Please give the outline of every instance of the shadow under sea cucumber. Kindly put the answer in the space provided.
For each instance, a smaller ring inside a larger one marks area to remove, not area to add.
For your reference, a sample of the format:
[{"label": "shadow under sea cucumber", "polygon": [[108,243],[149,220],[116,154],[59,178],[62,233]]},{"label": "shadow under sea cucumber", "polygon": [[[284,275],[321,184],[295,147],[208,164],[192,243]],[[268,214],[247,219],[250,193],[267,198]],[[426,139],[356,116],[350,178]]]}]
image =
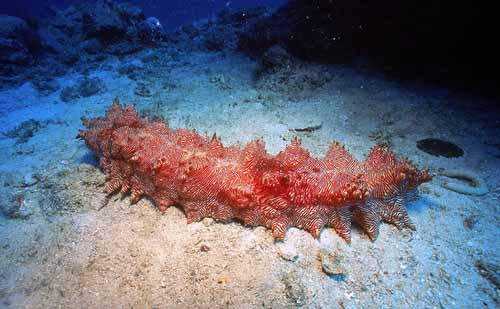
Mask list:
[{"label": "shadow under sea cucumber", "polygon": [[418,169],[405,159],[397,159],[391,151],[381,145],[373,147],[364,161],[357,161],[339,142],[334,142],[323,159],[315,158],[295,140],[275,156],[267,154],[263,140],[253,140],[242,149],[235,146],[225,147],[215,135],[211,138],[201,136],[193,130],[169,128],[165,122],[140,118],[133,106],[123,106],[116,100],[104,117],[82,120],[87,129],[77,134],[98,158],[100,167],[108,177],[104,190],[110,195],[117,192],[129,193],[133,203],[148,195],[162,212],[172,205],[181,205],[190,223],[209,216],[220,221],[238,220],[249,226],[261,225],[271,229],[274,237],[278,239],[284,238],[287,229],[292,226],[304,229],[317,238],[324,226],[332,227],[343,239],[350,243],[352,221],[358,223],[372,240],[376,239],[381,221],[393,224],[399,228],[414,228],[406,211],[405,204],[416,196],[416,190],[419,185],[432,179],[429,173]]}]

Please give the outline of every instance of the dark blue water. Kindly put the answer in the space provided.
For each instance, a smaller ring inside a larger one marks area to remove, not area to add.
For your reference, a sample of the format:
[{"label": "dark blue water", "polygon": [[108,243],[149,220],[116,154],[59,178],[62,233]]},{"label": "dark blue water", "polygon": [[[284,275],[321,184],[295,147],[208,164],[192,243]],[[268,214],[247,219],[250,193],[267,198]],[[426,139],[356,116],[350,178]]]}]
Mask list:
[{"label": "dark blue water", "polygon": [[[144,11],[147,16],[153,16],[158,18],[161,22],[165,29],[171,29],[183,24],[196,20],[212,16],[223,9],[235,10],[245,8],[260,6],[264,6],[276,7],[287,2],[286,0],[182,0],[170,0],[166,1],[158,0],[135,0],[133,1],[127,1],[139,5]],[[27,0],[13,1],[0,1],[0,14],[4,14],[25,17],[33,17],[42,18],[51,14],[51,7],[58,8],[63,8],[69,5],[84,2],[80,0],[54,0],[48,1]]]}]

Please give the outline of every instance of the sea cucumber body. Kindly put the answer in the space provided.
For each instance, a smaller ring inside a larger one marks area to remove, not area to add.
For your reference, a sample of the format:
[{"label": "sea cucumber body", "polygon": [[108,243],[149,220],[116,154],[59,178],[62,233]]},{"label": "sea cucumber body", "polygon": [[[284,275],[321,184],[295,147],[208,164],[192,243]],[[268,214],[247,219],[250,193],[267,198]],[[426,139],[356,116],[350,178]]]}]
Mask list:
[{"label": "sea cucumber body", "polygon": [[357,222],[373,240],[377,237],[379,221],[386,221],[399,227],[413,227],[406,212],[405,203],[414,196],[415,190],[421,183],[430,180],[429,174],[416,168],[406,160],[397,160],[392,152],[381,146],[374,147],[364,162],[357,161],[338,143],[333,143],[323,159],[314,158],[302,147],[297,139],[275,156],[269,155],[262,140],[256,140],[243,147],[225,147],[217,137],[204,137],[192,130],[169,128],[163,121],[152,121],[139,117],[133,106],[123,107],[116,100],[104,118],[83,119],[87,129],[78,135],[100,160],[100,167],[108,177],[104,190],[109,194],[116,192],[130,193],[132,203],[144,196],[149,196],[162,212],[174,204],[183,208],[189,222],[197,221],[205,217],[211,217],[220,221],[237,220],[249,226],[263,225],[271,229],[275,238],[283,238],[287,229],[292,226],[305,229],[317,238],[324,226],[332,227],[342,238],[350,242],[351,221]]}]

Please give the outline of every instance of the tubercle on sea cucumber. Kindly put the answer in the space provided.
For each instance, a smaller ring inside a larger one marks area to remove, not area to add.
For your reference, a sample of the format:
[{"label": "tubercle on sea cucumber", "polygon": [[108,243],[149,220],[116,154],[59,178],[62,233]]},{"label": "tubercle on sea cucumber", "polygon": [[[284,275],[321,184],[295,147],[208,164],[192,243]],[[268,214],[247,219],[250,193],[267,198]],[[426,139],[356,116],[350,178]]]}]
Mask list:
[{"label": "tubercle on sea cucumber", "polygon": [[304,229],[317,238],[324,226],[332,227],[345,241],[350,242],[352,221],[358,223],[372,240],[376,239],[381,221],[393,224],[400,229],[406,227],[414,229],[405,207],[406,202],[415,197],[417,186],[432,179],[427,171],[419,170],[406,160],[398,160],[390,150],[381,146],[374,146],[364,161],[358,161],[338,142],[333,142],[323,159],[313,158],[296,138],[284,150],[273,156],[266,152],[264,143],[261,139],[250,142],[242,149],[235,146],[225,147],[216,135],[210,138],[201,136],[193,130],[168,128],[167,123],[140,118],[133,106],[122,106],[116,99],[104,118],[82,119],[87,130],[80,131],[78,135],[98,158],[100,167],[108,177],[104,189],[109,195],[118,192],[129,193],[133,203],[148,195],[162,212],[172,205],[181,206],[186,215],[188,223],[211,217],[219,221],[240,220],[244,225],[255,226],[261,225],[271,229],[275,239],[283,239],[288,228],[293,226]]}]

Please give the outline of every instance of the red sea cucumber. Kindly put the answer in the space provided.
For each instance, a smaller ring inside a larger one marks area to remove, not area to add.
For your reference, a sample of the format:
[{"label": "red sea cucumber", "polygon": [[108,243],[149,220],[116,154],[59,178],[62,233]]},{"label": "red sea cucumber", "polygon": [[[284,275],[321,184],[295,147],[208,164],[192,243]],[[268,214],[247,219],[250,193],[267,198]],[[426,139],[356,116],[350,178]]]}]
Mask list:
[{"label": "red sea cucumber", "polygon": [[382,146],[375,146],[364,161],[358,161],[338,143],[334,142],[323,159],[314,158],[302,147],[297,139],[275,156],[268,154],[262,140],[252,141],[242,149],[234,146],[225,147],[215,135],[210,138],[201,136],[193,130],[168,128],[167,123],[140,118],[133,106],[124,107],[116,100],[103,118],[82,119],[88,129],[79,133],[78,137],[83,139],[94,154],[100,158],[100,166],[108,178],[105,187],[106,193],[111,194],[119,191],[130,194],[131,201],[136,202],[144,196],[149,196],[162,212],[172,205],[182,206],[189,223],[208,217],[223,221],[236,219],[250,226],[262,225],[272,229],[273,236],[278,239],[283,238],[287,229],[292,226],[303,228],[317,238],[325,225],[331,227],[344,239],[350,243],[351,221],[358,223],[372,240],[376,239],[380,221],[390,222],[399,228],[408,227],[414,229],[405,208],[405,203],[416,196],[416,187],[432,178],[427,172],[419,170],[406,160],[398,160],[392,152]]}]

